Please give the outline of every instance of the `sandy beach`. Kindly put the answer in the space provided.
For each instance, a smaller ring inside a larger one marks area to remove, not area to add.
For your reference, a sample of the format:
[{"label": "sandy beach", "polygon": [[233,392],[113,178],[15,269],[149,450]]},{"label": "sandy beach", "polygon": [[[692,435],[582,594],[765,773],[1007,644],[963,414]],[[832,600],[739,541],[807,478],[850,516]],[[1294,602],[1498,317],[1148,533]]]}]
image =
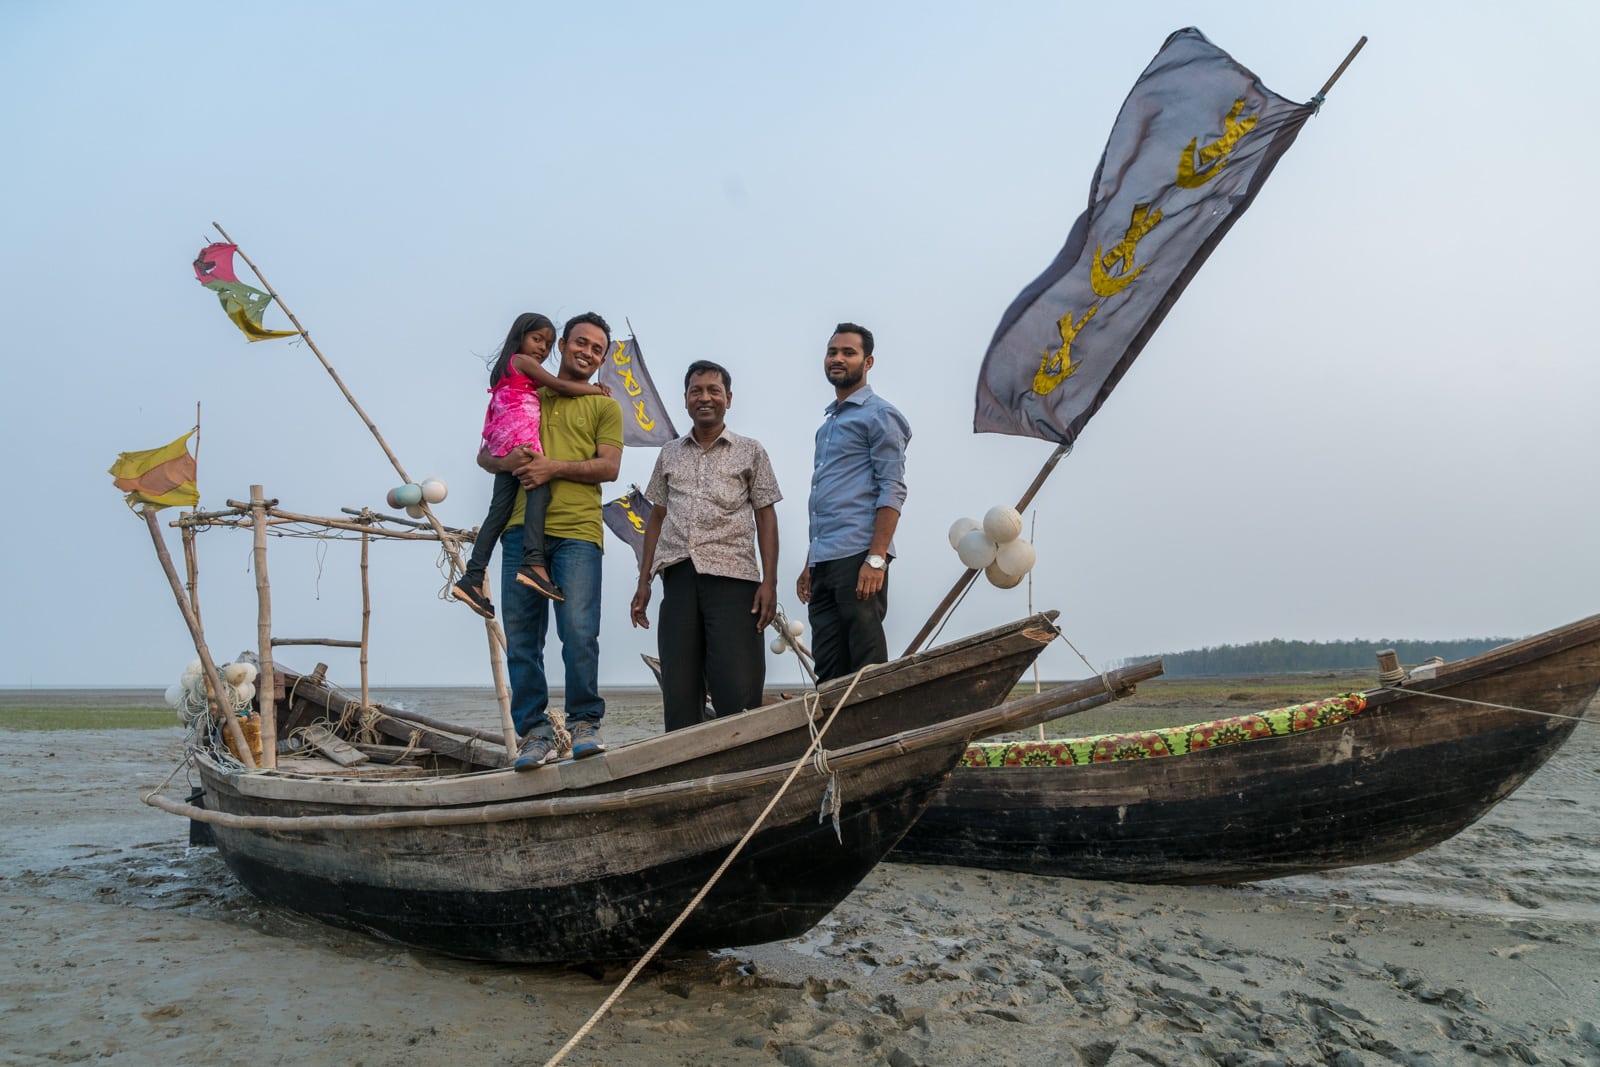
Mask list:
[{"label": "sandy beach", "polygon": [[[1162,1064],[1600,1063],[1600,730],[1586,725],[1528,785],[1455,840],[1401,863],[1233,888],[1131,886],[902,864],[882,864],[841,907],[805,937],[785,943],[676,957],[653,964],[565,1062],[576,1064]],[[0,731],[0,769],[7,829],[0,837],[0,892],[9,948],[0,967],[0,1063],[48,1062],[305,1064],[542,1063],[573,1035],[626,972],[622,966],[518,967],[465,962],[406,949],[261,906],[235,884],[213,850],[187,847],[188,823],[139,803],[138,794],[162,783],[183,792],[180,732],[172,730]]]}]

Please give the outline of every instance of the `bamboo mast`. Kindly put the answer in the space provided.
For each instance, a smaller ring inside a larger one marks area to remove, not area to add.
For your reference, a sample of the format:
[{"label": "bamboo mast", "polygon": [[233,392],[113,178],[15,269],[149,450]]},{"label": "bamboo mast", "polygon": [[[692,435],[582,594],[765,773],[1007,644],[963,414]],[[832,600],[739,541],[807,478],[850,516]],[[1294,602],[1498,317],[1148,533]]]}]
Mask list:
[{"label": "bamboo mast", "polygon": [[[238,254],[256,276],[273,301],[277,303],[373,436],[403,481],[409,484],[412,480],[383,436],[309,334],[257,266],[217,222],[211,223],[224,240],[234,246]],[[464,573],[464,567],[458,553],[426,500],[419,504],[452,563],[453,573]],[[504,648],[505,637],[497,621],[490,619],[485,622],[496,642]],[[513,730],[508,732],[506,739],[507,751],[514,752],[517,747],[517,740]]]},{"label": "bamboo mast", "polygon": [[[194,530],[188,526],[183,526],[179,535],[184,555],[188,598],[197,620],[200,620],[200,607],[197,597],[198,571],[197,549]],[[196,407],[196,419],[194,433],[194,449],[193,453],[197,469],[201,432],[201,405],[197,400]],[[198,502],[191,513],[198,510]]]},{"label": "bamboo mast", "polygon": [[[979,571],[968,569],[937,607],[903,654],[908,656],[917,651],[976,577]],[[1015,509],[1020,513],[1024,510],[1062,457],[1071,451],[1072,444],[1064,441],[1047,460]],[[1312,106],[1319,108],[1326,95],[1366,44],[1368,38],[1363,34],[1311,101]]]},{"label": "bamboo mast", "polygon": [[150,533],[158,558],[167,577],[181,613],[188,627],[203,669],[213,716],[219,712],[241,762],[250,770],[258,769],[232,706],[224,698],[226,689],[203,636],[199,621],[184,593],[182,585],[161,533],[154,509],[147,504],[140,509]]},{"label": "bamboo mast", "polygon": [[262,767],[270,769],[276,767],[276,751],[275,676],[272,654],[271,596],[267,568],[267,546],[266,503],[263,486],[258,484],[250,486],[250,500],[253,524],[253,555],[258,606],[257,630],[259,671],[257,693],[261,718]]},{"label": "bamboo mast", "polygon": [[200,607],[197,597],[198,569],[197,550],[194,528],[185,525],[180,532],[181,543],[185,561],[186,581],[186,591],[196,618],[200,619]]},{"label": "bamboo mast", "polygon": [[[493,619],[486,619],[491,670],[495,686],[497,702],[500,708],[503,732],[507,742],[506,749],[508,761],[515,760],[517,752],[517,733],[512,715],[511,698],[502,651],[504,639]],[[490,594],[489,576],[486,572],[483,585],[485,596]]]},{"label": "bamboo mast", "polygon": [[361,705],[364,711],[371,706],[369,686],[368,663],[371,605],[369,578],[369,557],[370,535],[367,531],[363,531],[361,537],[360,571],[362,598],[362,620],[359,661]]}]

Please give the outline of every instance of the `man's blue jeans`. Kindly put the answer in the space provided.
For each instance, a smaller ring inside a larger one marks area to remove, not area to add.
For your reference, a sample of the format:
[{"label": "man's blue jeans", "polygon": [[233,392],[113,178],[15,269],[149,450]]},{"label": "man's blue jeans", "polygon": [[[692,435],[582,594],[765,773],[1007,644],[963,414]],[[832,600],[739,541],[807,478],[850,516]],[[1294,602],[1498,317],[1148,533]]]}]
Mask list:
[{"label": "man's blue jeans", "polygon": [[514,579],[523,558],[523,526],[508,527],[501,540],[502,556],[501,603],[507,642],[507,668],[512,694],[512,717],[520,738],[547,723],[548,689],[544,666],[544,650],[553,606],[564,669],[567,723],[586,721],[599,725],[606,707],[598,691],[599,634],[601,615],[602,552],[599,546],[586,540],[549,537],[545,539],[546,568],[567,599],[555,604]]}]

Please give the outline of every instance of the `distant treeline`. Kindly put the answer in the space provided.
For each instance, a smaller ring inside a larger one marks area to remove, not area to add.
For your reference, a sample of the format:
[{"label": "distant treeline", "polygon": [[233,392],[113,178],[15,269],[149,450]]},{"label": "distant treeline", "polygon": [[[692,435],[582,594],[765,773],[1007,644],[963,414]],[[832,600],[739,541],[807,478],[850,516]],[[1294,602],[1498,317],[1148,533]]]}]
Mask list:
[{"label": "distant treeline", "polygon": [[[1368,668],[1374,667],[1378,650],[1394,649],[1402,665],[1412,666],[1437,655],[1448,661],[1470,656],[1509,642],[1509,637],[1434,641],[1406,640],[1310,642],[1276,639],[1239,645],[1224,645],[1174,653],[1161,653],[1167,677],[1228,676]],[[1124,665],[1158,657],[1154,654],[1127,658]]]}]

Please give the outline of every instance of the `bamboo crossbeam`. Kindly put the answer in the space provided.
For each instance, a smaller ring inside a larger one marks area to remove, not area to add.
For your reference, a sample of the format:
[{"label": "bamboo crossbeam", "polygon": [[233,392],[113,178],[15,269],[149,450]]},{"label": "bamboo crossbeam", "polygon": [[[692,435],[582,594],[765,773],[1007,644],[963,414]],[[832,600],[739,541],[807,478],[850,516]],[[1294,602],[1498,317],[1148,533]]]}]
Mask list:
[{"label": "bamboo crossbeam", "polygon": [[[368,532],[380,536],[404,540],[439,541],[439,536],[431,531],[418,530],[410,531],[389,530],[379,526],[365,524],[352,520],[305,515],[285,511],[280,508],[271,508],[269,512],[269,525],[306,524],[358,533]],[[240,517],[242,521],[224,520],[205,523],[209,525],[244,527],[251,524]],[[446,528],[446,532],[454,532]]]},{"label": "bamboo crossbeam", "polygon": [[349,640],[326,638],[283,638],[273,637],[269,643],[273,646],[318,646],[352,648],[363,648],[363,643],[358,640]]},{"label": "bamboo crossbeam", "polygon": [[[415,528],[411,531],[389,530],[379,526],[331,517],[322,517],[303,515],[275,508],[272,513],[289,521],[311,523],[359,532],[367,531],[384,536],[403,539],[441,540],[439,532],[416,524],[409,524]],[[442,526],[438,529],[455,537],[465,532]],[[388,517],[375,517],[384,521],[401,521]]]},{"label": "bamboo crossbeam", "polygon": [[[432,529],[430,524],[364,509],[357,509],[342,507],[341,511],[346,514],[367,517],[374,521],[394,523],[418,529]],[[463,540],[474,541],[478,532],[477,528],[467,529],[443,526],[445,531]]]},{"label": "bamboo crossbeam", "polygon": [[248,508],[241,505],[240,507],[214,511],[204,511],[196,510],[183,513],[176,519],[171,521],[171,525],[181,528],[212,524],[223,519],[236,518],[248,515]]}]

